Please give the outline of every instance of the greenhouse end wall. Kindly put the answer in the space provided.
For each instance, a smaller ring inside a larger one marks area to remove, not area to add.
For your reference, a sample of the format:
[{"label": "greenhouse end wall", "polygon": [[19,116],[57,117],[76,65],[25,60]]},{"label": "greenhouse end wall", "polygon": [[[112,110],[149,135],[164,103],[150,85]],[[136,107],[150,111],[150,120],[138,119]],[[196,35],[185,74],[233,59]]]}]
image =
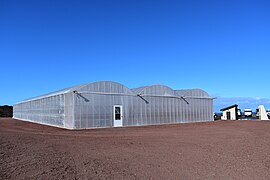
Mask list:
[{"label": "greenhouse end wall", "polygon": [[107,81],[101,81],[72,87],[42,96],[21,102],[14,105],[14,118],[49,125],[71,129],[99,128],[102,127],[115,127],[115,106],[121,106],[122,126],[136,126],[160,124],[186,123],[191,122],[200,122],[213,121],[213,98],[208,95],[205,91],[199,89],[185,90],[174,90],[167,86],[161,85],[156,85],[130,89],[123,85],[115,82]]}]

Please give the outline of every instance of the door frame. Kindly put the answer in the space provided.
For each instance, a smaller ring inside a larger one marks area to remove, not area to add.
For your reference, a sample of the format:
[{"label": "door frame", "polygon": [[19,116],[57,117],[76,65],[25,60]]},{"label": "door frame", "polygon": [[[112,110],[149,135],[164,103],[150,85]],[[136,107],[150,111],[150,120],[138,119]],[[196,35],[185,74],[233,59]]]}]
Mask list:
[{"label": "door frame", "polygon": [[[114,105],[113,108],[113,127],[122,127],[123,125],[123,105]],[[116,120],[116,115],[115,117],[116,113],[115,115],[115,109],[116,107],[120,107],[120,120]]]}]

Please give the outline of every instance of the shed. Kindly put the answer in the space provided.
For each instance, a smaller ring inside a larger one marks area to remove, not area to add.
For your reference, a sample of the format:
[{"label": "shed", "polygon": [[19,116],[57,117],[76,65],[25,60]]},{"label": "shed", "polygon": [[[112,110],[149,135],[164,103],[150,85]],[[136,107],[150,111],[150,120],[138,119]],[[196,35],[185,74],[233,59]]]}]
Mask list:
[{"label": "shed", "polygon": [[238,120],[238,105],[236,104],[234,105],[232,105],[222,109],[219,111],[223,111],[223,114],[221,118],[223,120]]}]

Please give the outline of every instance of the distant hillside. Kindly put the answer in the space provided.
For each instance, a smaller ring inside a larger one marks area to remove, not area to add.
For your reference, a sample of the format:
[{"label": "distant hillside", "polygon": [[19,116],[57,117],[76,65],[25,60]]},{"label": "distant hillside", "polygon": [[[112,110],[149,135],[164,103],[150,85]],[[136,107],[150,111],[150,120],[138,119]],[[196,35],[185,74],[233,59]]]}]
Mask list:
[{"label": "distant hillside", "polygon": [[12,117],[13,115],[13,106],[3,105],[5,106],[0,106],[0,117]]}]

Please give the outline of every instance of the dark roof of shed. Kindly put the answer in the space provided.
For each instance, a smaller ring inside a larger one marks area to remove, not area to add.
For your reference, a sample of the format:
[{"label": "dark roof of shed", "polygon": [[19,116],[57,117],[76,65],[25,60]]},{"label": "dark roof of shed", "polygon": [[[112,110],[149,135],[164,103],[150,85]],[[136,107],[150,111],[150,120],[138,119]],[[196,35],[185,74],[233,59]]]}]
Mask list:
[{"label": "dark roof of shed", "polygon": [[223,111],[234,108],[237,108],[239,106],[236,104],[229,106],[222,109],[219,110],[222,111]]}]

